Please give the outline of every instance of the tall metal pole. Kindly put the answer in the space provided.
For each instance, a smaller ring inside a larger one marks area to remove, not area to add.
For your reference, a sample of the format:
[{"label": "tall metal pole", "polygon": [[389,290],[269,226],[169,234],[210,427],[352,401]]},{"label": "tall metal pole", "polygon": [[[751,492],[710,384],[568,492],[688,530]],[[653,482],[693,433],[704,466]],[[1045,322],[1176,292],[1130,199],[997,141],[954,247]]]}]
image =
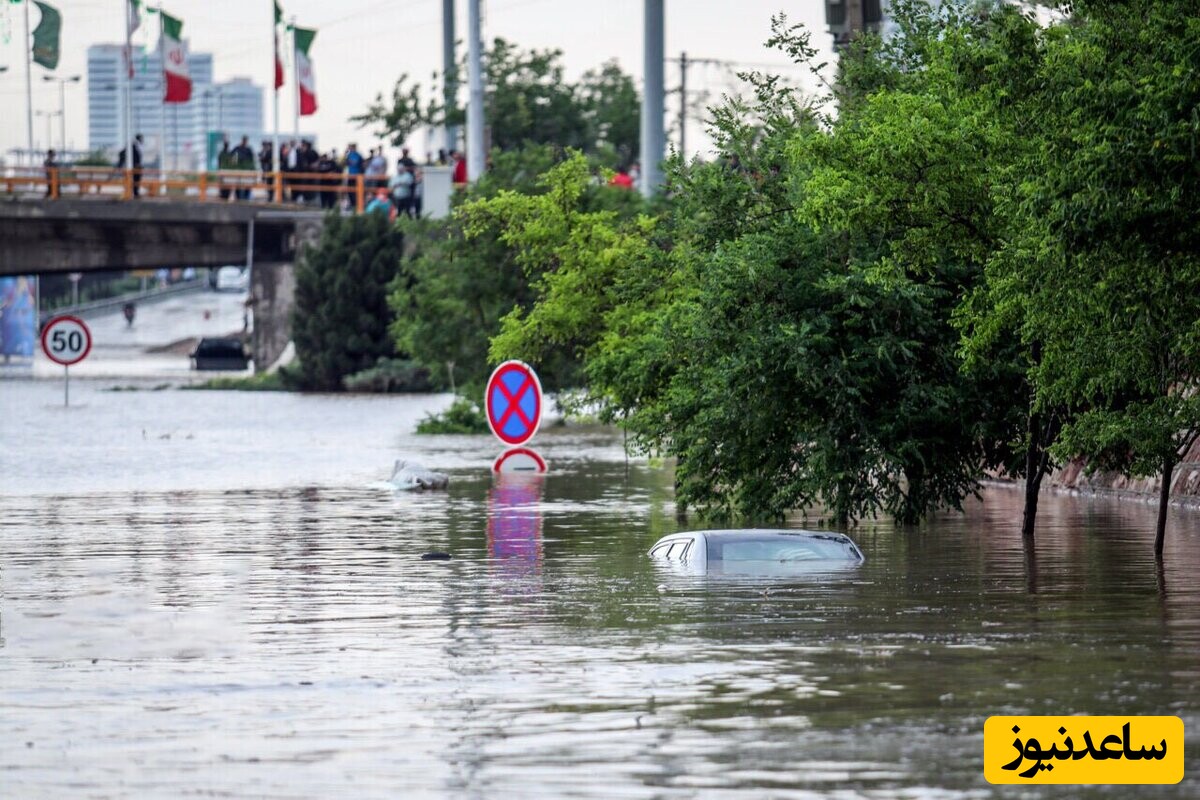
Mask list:
[{"label": "tall metal pole", "polygon": [[647,199],[656,193],[662,182],[661,164],[665,153],[664,118],[664,8],[665,0],[644,0],[644,82],[641,115],[641,192]]},{"label": "tall metal pole", "polygon": [[26,60],[25,64],[26,68],[27,122],[27,142],[31,164],[34,160],[34,154],[32,92],[31,72],[32,66],[31,56],[32,50],[30,27],[29,7],[32,0],[27,0],[24,4],[24,47]]},{"label": "tall metal pole", "polygon": [[468,39],[469,103],[467,125],[468,142],[467,149],[468,180],[473,183],[482,176],[486,163],[484,149],[484,120],[485,116],[482,65],[481,0],[469,0],[468,5]]},{"label": "tall metal pole", "polygon": [[687,75],[688,63],[686,51],[682,51],[680,59],[680,78],[679,141],[679,154],[684,163],[687,164],[686,139],[687,107]]},{"label": "tall metal pole", "polygon": [[59,111],[60,121],[60,158],[65,158],[66,147],[65,128],[65,81],[59,78],[60,96],[60,107]]},{"label": "tall metal pole", "polygon": [[[443,61],[444,103],[446,114],[450,113],[455,109],[457,93],[457,68],[455,46],[455,0],[443,0]],[[448,152],[457,148],[458,138],[458,126],[447,123],[445,127],[445,148]]]},{"label": "tall metal pole", "polygon": [[293,16],[291,22],[290,29],[292,33],[290,44],[292,51],[291,55],[293,67],[293,82],[294,86],[293,95],[294,104],[293,123],[293,135],[295,140],[299,141],[300,125],[299,127],[300,105],[300,91],[298,67],[298,60],[296,57],[295,30],[295,17]]},{"label": "tall metal pole", "polygon": [[157,8],[160,25],[159,53],[160,59],[160,69],[159,73],[161,92],[160,90],[159,129],[159,180],[161,184],[165,179],[166,155],[167,148],[166,125],[166,93],[165,42],[165,26],[160,4]]},{"label": "tall metal pole", "polygon": [[125,7],[126,49],[127,58],[123,70],[124,74],[125,94],[123,108],[125,123],[125,166],[127,182],[133,168],[134,140],[132,106],[132,84],[134,68],[133,64],[134,56],[132,46],[133,21],[135,12],[130,0],[122,0]]},{"label": "tall metal pole", "polygon": [[[273,151],[271,163],[275,172],[279,172],[282,168],[280,153],[280,99],[279,88],[275,79],[278,60],[282,58],[279,41],[278,26],[275,16],[275,7],[274,0],[272,0],[272,14],[273,50],[275,60],[272,64],[273,110],[273,134],[272,143]],[[271,200],[278,200],[273,193],[269,193]]]}]

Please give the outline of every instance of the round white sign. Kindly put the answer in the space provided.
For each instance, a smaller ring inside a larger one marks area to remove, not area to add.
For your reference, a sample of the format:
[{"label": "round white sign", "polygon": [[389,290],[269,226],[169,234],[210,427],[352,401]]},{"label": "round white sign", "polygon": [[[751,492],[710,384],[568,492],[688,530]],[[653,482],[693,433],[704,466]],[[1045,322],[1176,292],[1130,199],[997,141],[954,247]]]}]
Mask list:
[{"label": "round white sign", "polygon": [[87,357],[92,347],[92,337],[87,325],[80,319],[74,316],[66,315],[52,318],[44,327],[41,338],[42,348],[48,358],[57,363],[66,366],[75,364]]}]

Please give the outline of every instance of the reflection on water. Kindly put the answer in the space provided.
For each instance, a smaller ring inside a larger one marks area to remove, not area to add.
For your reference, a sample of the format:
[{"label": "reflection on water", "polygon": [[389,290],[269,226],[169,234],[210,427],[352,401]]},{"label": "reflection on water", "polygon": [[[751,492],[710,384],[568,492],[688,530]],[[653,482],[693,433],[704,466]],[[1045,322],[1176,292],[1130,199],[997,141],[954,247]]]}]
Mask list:
[{"label": "reflection on water", "polygon": [[[116,398],[87,397],[90,413],[158,430],[180,425],[180,402],[197,437],[121,475],[95,474],[64,444],[72,419],[31,402],[24,421],[45,432],[22,456],[0,455],[5,467],[27,459],[42,478],[0,482],[0,636],[0,772],[5,796],[522,797],[737,798],[1060,797],[1066,793],[991,787],[982,780],[982,724],[990,714],[1177,714],[1190,735],[1187,774],[1198,769],[1195,698],[1200,695],[1200,515],[1173,511],[1165,568],[1157,575],[1152,556],[1153,507],[1046,497],[1035,558],[1021,546],[1019,491],[991,490],[963,514],[943,514],[917,529],[873,521],[849,531],[866,555],[866,564],[847,574],[714,578],[657,572],[644,553],[660,537],[677,529],[669,473],[622,461],[619,439],[606,432],[546,431],[538,436],[556,471],[542,480],[509,485],[486,473],[496,446],[487,436],[420,441],[407,433],[429,400],[349,401],[288,396],[273,403],[221,394],[159,393]],[[413,457],[452,475],[450,492],[392,493],[368,487],[399,457]],[[1193,797],[1193,777],[1177,787],[1072,788],[1070,797]],[[264,466],[200,467],[195,460],[221,457],[222,423],[251,433],[239,452]],[[41,389],[4,384],[0,405],[37,396]],[[430,549],[451,552],[450,562],[421,561]],[[6,446],[13,431],[7,415],[0,428]],[[119,444],[136,456],[141,437]]]}]

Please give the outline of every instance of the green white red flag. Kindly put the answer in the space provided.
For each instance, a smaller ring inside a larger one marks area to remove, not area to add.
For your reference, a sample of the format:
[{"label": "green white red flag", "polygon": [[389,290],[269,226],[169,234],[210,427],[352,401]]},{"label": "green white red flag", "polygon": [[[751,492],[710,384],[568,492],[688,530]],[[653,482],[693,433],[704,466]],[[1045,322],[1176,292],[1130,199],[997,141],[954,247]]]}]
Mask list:
[{"label": "green white red flag", "polygon": [[283,22],[283,12],[278,2],[273,2],[274,10],[274,46],[275,68],[274,88],[277,90],[284,85],[284,67],[279,47],[278,26]]},{"label": "green white red flag", "polygon": [[294,35],[296,72],[299,92],[299,116],[314,115],[318,109],[315,80],[310,52],[316,29],[305,29],[296,27],[292,30]]},{"label": "green white red flag", "polygon": [[192,85],[188,69],[186,51],[182,38],[182,21],[160,11],[162,26],[160,44],[164,72],[165,90],[163,99],[164,103],[184,103],[190,101]]},{"label": "green white red flag", "polygon": [[[127,29],[127,41],[131,40],[133,34],[137,31],[141,24],[141,0],[128,0],[126,7]],[[128,77],[133,78],[135,74],[133,59],[133,53],[131,47],[127,45],[124,49],[124,54]]]}]

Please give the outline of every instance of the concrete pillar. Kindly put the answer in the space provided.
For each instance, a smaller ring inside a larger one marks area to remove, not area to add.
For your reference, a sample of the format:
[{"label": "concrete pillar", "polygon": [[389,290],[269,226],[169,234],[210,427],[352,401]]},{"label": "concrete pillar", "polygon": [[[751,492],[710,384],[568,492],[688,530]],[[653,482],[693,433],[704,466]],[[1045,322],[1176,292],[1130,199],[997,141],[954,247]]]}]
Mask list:
[{"label": "concrete pillar", "polygon": [[250,297],[252,301],[253,329],[251,349],[255,373],[265,372],[282,355],[291,337],[291,318],[295,294],[295,275],[293,263],[262,263],[255,263],[251,273]]},{"label": "concrete pillar", "polygon": [[[455,0],[443,0],[443,72],[444,90],[443,99],[447,114],[456,108],[456,104],[458,75],[457,77],[455,18]],[[458,127],[447,124],[445,131],[445,148],[447,152],[458,147]]]},{"label": "concrete pillar", "polygon": [[485,101],[482,67],[481,0],[469,0],[468,24],[468,55],[469,103],[467,111],[467,154],[468,180],[473,183],[482,176],[486,165],[486,155],[484,151]]},{"label": "concrete pillar", "polygon": [[665,86],[664,79],[665,35],[664,0],[644,0],[644,82],[641,115],[641,191],[646,198],[654,195],[662,184],[661,163],[665,156],[664,105]]}]

